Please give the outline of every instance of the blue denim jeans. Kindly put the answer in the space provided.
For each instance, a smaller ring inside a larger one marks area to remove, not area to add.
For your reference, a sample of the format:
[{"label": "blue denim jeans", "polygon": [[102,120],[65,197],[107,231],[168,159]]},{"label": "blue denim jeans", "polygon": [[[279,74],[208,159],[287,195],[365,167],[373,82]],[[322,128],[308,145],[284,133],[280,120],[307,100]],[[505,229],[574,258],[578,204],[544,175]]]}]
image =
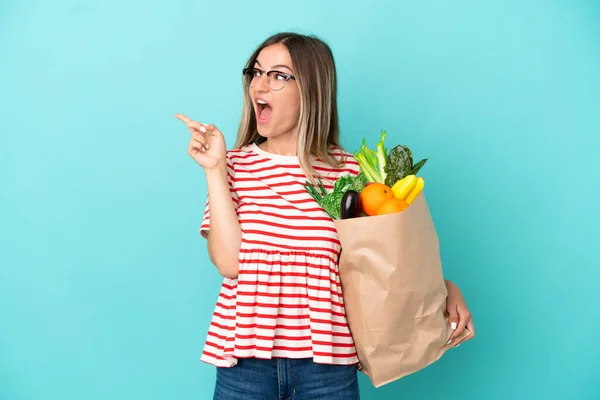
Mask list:
[{"label": "blue denim jeans", "polygon": [[277,358],[269,360],[249,358],[251,359],[239,359],[237,365],[230,368],[217,367],[217,377],[213,400],[314,400],[318,399],[329,400],[359,400],[359,393],[357,371],[357,365],[328,365],[315,363],[310,359],[289,359]]}]

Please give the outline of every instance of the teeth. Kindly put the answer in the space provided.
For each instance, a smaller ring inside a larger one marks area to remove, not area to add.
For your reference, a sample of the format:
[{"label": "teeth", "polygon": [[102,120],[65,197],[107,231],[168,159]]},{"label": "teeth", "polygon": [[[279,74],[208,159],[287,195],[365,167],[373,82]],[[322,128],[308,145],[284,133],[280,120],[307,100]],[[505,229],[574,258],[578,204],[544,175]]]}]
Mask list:
[{"label": "teeth", "polygon": [[261,100],[257,100],[258,105],[259,104],[263,104],[263,105],[267,104],[265,101]]}]

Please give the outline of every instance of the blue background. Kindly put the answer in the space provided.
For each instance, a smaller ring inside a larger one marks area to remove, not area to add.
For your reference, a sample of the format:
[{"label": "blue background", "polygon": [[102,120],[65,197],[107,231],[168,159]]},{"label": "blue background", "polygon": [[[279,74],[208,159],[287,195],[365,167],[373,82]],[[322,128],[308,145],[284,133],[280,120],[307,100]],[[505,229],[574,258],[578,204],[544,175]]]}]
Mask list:
[{"label": "blue background", "polygon": [[209,399],[214,386],[214,368],[198,361],[221,280],[198,233],[207,191],[202,171],[187,155],[188,131],[172,114],[179,112],[220,127],[232,145],[241,111],[241,68],[255,46],[272,33],[288,29],[321,35],[334,49],[339,75],[339,104],[344,146],[353,151],[365,135],[374,147],[381,129],[388,130],[387,144],[408,143],[417,158],[428,157],[425,188],[440,238],[446,276],[460,286],[475,317],[477,337],[426,369],[376,390],[361,373],[362,396],[366,399],[600,399],[599,298],[600,265],[598,261],[600,173],[596,157],[600,142],[600,3],[596,1],[392,1],[302,2],[86,0],[23,1],[3,0],[0,9],[0,399],[128,399]]}]

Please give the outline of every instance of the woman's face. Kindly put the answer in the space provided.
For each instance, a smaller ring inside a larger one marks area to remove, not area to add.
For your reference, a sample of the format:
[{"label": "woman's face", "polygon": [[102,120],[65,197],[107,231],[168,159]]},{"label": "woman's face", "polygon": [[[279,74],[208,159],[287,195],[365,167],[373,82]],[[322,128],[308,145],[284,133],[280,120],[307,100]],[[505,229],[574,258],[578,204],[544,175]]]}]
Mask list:
[{"label": "woman's face", "polygon": [[[257,58],[254,68],[264,71],[259,77],[254,77],[249,90],[250,95],[256,116],[259,134],[264,137],[271,138],[282,135],[289,135],[293,138],[296,133],[300,110],[300,97],[299,90],[296,80],[291,79],[286,82],[282,74],[295,75],[289,52],[283,44],[274,44],[262,49]],[[278,71],[283,74],[272,73],[270,78],[264,72],[273,71]],[[273,86],[277,89],[285,84],[281,90],[274,90]]]}]

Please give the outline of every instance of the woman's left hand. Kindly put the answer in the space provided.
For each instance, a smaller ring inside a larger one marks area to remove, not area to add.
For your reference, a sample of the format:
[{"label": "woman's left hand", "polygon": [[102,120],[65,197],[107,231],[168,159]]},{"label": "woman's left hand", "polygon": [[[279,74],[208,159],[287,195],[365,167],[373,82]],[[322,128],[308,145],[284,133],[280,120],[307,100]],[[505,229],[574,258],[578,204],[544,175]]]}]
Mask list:
[{"label": "woman's left hand", "polygon": [[[466,327],[470,332],[470,335],[463,339],[461,343],[468,340],[475,338],[475,333],[472,316],[469,310],[462,294],[457,286],[453,282],[446,280],[446,285],[448,290],[447,305],[447,311],[449,314],[449,320],[451,324],[451,328],[455,328],[449,339],[451,344],[458,337],[462,334]],[[459,345],[459,342],[455,346]]]}]

